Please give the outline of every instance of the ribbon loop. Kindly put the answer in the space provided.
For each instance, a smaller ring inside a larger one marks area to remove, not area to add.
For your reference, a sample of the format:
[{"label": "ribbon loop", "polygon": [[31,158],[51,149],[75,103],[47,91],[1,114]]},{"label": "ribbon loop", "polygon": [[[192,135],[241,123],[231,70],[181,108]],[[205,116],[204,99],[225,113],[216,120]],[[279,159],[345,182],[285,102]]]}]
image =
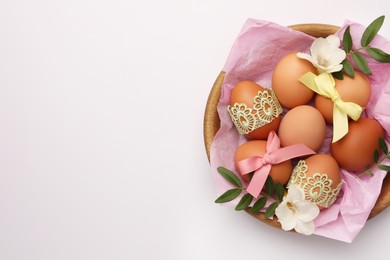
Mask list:
[{"label": "ribbon loop", "polygon": [[355,121],[359,119],[362,112],[362,108],[358,105],[356,103],[350,102],[340,101],[341,99],[337,100],[336,100],[335,104],[338,108],[340,110],[345,112],[349,117]]},{"label": "ribbon loop", "polygon": [[360,118],[363,108],[357,104],[352,102],[347,102],[343,101],[337,90],[335,86],[335,81],[332,75],[327,73],[323,73],[318,76],[311,72],[308,72],[298,80],[303,84],[315,92],[327,98],[331,99],[334,105],[333,108],[333,138],[332,142],[336,142],[346,135],[348,132],[348,117],[356,121]]}]

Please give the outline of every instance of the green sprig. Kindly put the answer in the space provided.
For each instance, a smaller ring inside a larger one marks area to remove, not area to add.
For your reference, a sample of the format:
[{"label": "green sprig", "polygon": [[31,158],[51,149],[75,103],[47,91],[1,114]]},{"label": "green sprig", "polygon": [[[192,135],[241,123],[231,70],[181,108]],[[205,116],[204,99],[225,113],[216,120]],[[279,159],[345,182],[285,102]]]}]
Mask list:
[{"label": "green sprig", "polygon": [[[388,147],[386,143],[382,137],[378,137],[378,145],[380,150],[376,149],[374,150],[373,154],[373,158],[374,164],[370,166],[371,165],[367,165],[364,171],[357,176],[359,178],[365,175],[374,176],[373,172],[371,171],[376,168],[377,168],[384,171],[390,172],[390,166],[388,166],[381,163],[386,159],[390,159],[390,155]],[[383,154],[382,158],[379,156],[381,151]]]},{"label": "green sprig", "polygon": [[238,211],[246,209],[251,203],[254,197],[250,194],[248,193],[244,195],[243,196],[240,201],[237,205],[235,209],[236,210]]},{"label": "green sprig", "polygon": [[349,77],[354,78],[355,75],[354,70],[352,63],[347,60],[345,60],[342,62],[343,66],[343,70]]},{"label": "green sprig", "polygon": [[382,26],[385,18],[385,16],[381,16],[376,19],[367,27],[362,36],[361,41],[361,46],[363,47],[367,47],[375,37]]},{"label": "green sprig", "polygon": [[268,176],[266,180],[265,185],[266,192],[268,195],[272,195],[275,189],[275,185],[273,180],[271,176]]},{"label": "green sprig", "polygon": [[278,207],[279,203],[278,202],[274,202],[266,209],[265,213],[265,217],[268,218],[272,217],[275,213],[275,209]]},{"label": "green sprig", "polygon": [[[268,176],[264,186],[266,190],[261,192],[259,197],[253,205],[249,212],[253,213],[257,213],[264,208],[266,204],[269,200],[273,201],[268,207],[265,212],[265,217],[268,218],[272,217],[275,213],[275,210],[281,202],[286,192],[286,191],[282,184],[278,182],[274,182],[271,176]],[[242,183],[235,173],[223,167],[218,167],[217,170],[221,175],[223,177],[236,188],[230,189],[225,192],[216,199],[214,203],[223,203],[231,201],[237,198],[241,194],[246,190],[243,187]],[[248,208],[254,199],[252,195],[246,192],[241,198],[237,205],[236,204],[235,210],[240,211]]]},{"label": "green sprig", "polygon": [[[346,29],[343,35],[343,43],[342,41],[343,48],[347,55],[346,59],[342,62],[343,66],[343,72],[350,77],[354,79],[354,68],[351,62],[352,61],[361,72],[367,75],[372,75],[372,72],[368,65],[367,58],[363,55],[362,55],[361,51],[365,50],[370,57],[379,62],[386,63],[390,63],[390,54],[387,53],[377,48],[370,46],[370,44],[376,36],[383,24],[385,16],[381,16],[376,19],[367,27],[363,33],[361,40],[361,48],[354,50],[352,48],[353,44],[349,25]],[[342,75],[334,73],[332,74],[338,79],[342,79]]]},{"label": "green sprig", "polygon": [[261,197],[256,201],[251,209],[252,214],[253,213],[257,213],[262,209],[265,207],[267,201],[267,197],[266,196],[262,196],[264,197]]},{"label": "green sprig", "polygon": [[231,171],[223,167],[218,167],[217,170],[226,180],[235,186],[238,187],[242,188],[242,183],[240,179]]},{"label": "green sprig", "polygon": [[227,191],[220,196],[215,200],[215,203],[223,203],[231,201],[238,197],[241,193],[242,192],[242,188],[234,188],[236,189],[231,189]]}]

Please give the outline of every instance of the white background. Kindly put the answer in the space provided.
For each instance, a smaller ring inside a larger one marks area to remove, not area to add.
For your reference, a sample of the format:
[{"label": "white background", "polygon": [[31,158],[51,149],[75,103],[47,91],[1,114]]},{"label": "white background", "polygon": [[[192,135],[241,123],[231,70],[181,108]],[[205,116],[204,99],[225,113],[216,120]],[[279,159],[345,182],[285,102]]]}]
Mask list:
[{"label": "white background", "polygon": [[384,1],[270,1],[206,1],[202,0],[126,1],[77,0],[67,1],[38,1],[0,0],[0,259],[171,259],[343,259],[364,259],[377,255],[385,258],[388,253],[388,240],[390,211],[386,210],[368,223],[352,245],[316,236],[307,237],[274,229],[241,212],[214,204],[216,194],[203,143],[203,114],[210,88],[223,66],[233,42],[248,17],[272,21],[284,25],[313,22],[340,25],[347,18],[366,25],[381,14],[388,16],[380,33],[390,39],[390,1]]}]

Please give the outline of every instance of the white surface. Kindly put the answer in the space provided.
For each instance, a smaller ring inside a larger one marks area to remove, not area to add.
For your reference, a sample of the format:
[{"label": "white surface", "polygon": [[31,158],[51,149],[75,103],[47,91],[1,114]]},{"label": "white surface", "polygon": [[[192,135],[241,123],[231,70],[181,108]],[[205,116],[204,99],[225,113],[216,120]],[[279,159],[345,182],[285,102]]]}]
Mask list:
[{"label": "white surface", "polygon": [[210,88],[223,65],[233,42],[245,20],[249,17],[272,21],[284,25],[313,22],[341,25],[345,17],[366,25],[381,14],[388,16],[380,33],[390,39],[390,1],[370,1],[363,4],[356,1],[202,1],[91,1],[29,1],[1,0],[0,8],[0,259],[260,259],[266,257],[276,259],[363,259],[374,255],[388,256],[387,238],[390,231],[390,211],[386,210],[367,224],[352,245],[314,236],[306,237],[271,228],[245,214],[213,203],[216,196],[203,144],[202,124],[204,108]]}]

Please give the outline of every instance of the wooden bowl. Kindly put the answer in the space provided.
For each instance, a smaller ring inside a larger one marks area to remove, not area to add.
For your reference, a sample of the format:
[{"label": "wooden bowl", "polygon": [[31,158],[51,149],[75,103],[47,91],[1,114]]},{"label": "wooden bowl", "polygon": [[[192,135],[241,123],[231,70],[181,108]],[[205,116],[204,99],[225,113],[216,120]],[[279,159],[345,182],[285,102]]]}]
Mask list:
[{"label": "wooden bowl", "polygon": [[[210,146],[213,139],[219,129],[220,121],[217,111],[217,106],[219,99],[222,85],[224,80],[225,73],[223,70],[218,76],[213,86],[209,95],[205,111],[204,120],[204,140],[207,156],[210,161]],[[299,24],[290,26],[289,27],[295,30],[303,32],[314,37],[326,37],[334,33],[340,28],[336,26],[323,24]],[[390,178],[387,176],[384,180],[381,192],[376,203],[369,216],[369,220],[384,210],[390,203]],[[269,225],[280,228],[280,224],[275,217],[273,220],[265,218],[264,213],[257,213],[255,214],[251,213],[249,207],[246,212],[256,218]]]}]

